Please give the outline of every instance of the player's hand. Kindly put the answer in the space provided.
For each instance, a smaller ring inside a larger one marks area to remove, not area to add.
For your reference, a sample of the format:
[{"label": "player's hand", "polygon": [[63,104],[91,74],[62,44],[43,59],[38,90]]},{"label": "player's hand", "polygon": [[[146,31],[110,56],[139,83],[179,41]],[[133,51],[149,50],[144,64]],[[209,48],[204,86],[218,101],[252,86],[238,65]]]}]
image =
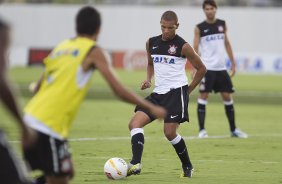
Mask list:
[{"label": "player's hand", "polygon": [[151,82],[147,80],[146,80],[142,82],[141,85],[141,90],[143,90],[151,87]]},{"label": "player's hand", "polygon": [[156,117],[158,119],[164,119],[166,116],[167,112],[163,107],[154,105],[151,109],[152,110],[150,110],[154,117]]},{"label": "player's hand", "polygon": [[32,145],[36,142],[37,138],[37,133],[32,129],[24,125],[23,129],[22,130],[22,146],[24,150],[29,148],[33,146]]},{"label": "player's hand", "polygon": [[28,87],[29,90],[32,94],[36,92],[35,91],[37,84],[36,82],[31,82]]},{"label": "player's hand", "polygon": [[236,71],[236,69],[235,64],[231,64],[230,72],[230,76],[233,77],[235,75]]}]

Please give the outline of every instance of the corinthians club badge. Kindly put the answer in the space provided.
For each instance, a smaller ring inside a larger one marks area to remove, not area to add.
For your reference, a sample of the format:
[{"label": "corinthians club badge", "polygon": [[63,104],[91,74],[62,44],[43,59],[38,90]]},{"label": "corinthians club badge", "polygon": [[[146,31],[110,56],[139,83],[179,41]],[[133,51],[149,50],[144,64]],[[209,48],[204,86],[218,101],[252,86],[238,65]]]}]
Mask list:
[{"label": "corinthians club badge", "polygon": [[177,46],[173,45],[169,45],[170,49],[169,47],[168,52],[170,54],[175,54],[176,52]]},{"label": "corinthians club badge", "polygon": [[223,26],[218,26],[218,30],[219,32],[223,32],[224,30]]}]

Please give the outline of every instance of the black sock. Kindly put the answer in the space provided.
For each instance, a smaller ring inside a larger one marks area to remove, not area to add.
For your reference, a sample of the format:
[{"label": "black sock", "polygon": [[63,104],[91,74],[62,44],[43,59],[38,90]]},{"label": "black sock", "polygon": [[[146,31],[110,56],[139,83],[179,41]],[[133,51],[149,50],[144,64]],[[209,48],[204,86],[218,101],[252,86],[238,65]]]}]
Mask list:
[{"label": "black sock", "polygon": [[143,150],[144,140],[144,135],[142,133],[138,133],[134,135],[131,137],[132,151],[132,155],[133,153],[132,159],[130,163],[134,165],[134,164],[141,163],[141,159]]},{"label": "black sock", "polygon": [[182,163],[182,167],[184,168],[189,167],[189,168],[193,168],[192,164],[189,157],[185,142],[184,141],[182,137],[181,139],[178,143],[173,145],[174,148],[178,156]]},{"label": "black sock", "polygon": [[228,119],[230,127],[230,131],[232,132],[236,129],[235,122],[235,115],[234,108],[233,104],[229,105],[225,105],[225,109],[226,115]]},{"label": "black sock", "polygon": [[198,102],[197,112],[198,116],[199,128],[200,130],[204,129],[205,120],[206,110],[206,105],[202,104],[199,104]]}]

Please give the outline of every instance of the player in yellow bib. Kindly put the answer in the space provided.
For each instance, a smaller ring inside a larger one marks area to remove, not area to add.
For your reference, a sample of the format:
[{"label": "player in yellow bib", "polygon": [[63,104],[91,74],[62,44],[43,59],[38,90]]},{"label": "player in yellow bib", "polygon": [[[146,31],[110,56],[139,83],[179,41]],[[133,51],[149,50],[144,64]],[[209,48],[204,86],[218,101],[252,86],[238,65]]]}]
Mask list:
[{"label": "player in yellow bib", "polygon": [[[46,68],[43,75],[40,89],[31,101],[30,101],[25,109],[26,115],[28,119],[34,119],[34,122],[37,120],[44,124],[44,128],[42,127],[42,132],[55,134],[59,138],[66,138],[72,121],[88,89],[90,82],[90,78],[94,68],[87,71],[84,71],[82,67],[82,62],[91,49],[96,45],[95,41],[82,37],[76,37],[76,38],[67,40],[57,46],[44,61],[45,66]],[[40,128],[37,124],[33,122],[32,126]]]},{"label": "player in yellow bib", "polygon": [[89,87],[91,74],[98,69],[118,97],[124,101],[142,106],[152,112],[156,117],[161,118],[165,117],[166,111],[162,108],[154,105],[144,100],[124,87],[113,74],[103,53],[102,49],[95,44],[99,33],[101,21],[99,12],[93,7],[88,6],[81,9],[76,16],[76,29],[77,35],[75,38],[66,40],[57,46],[44,61],[45,66],[45,70],[37,86],[35,95],[26,106],[24,119],[26,124],[38,132],[38,140],[36,145],[29,149],[25,149],[25,158],[33,170],[38,169],[43,171],[44,175],[37,183],[60,184],[67,184],[72,177],[74,172],[71,160],[71,156],[68,150],[67,139],[70,127],[73,119]]}]

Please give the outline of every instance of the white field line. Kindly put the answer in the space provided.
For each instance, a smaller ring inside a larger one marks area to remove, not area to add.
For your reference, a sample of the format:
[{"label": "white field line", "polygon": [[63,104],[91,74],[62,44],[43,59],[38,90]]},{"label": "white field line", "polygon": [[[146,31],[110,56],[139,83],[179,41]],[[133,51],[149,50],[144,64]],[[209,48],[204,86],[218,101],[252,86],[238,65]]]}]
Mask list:
[{"label": "white field line", "polygon": [[[254,161],[246,160],[216,160],[210,159],[212,160],[193,160],[193,162],[206,162],[223,163],[233,163],[233,162],[246,164],[251,163]],[[109,157],[105,157],[89,156],[76,156],[76,158],[88,160],[90,159],[95,160],[105,160],[105,161],[109,159]],[[262,164],[279,164],[282,162],[277,161],[261,160],[256,160],[256,162],[258,162]],[[156,160],[166,161],[167,160],[171,160],[171,158],[153,158]],[[132,158],[127,157],[123,157],[124,160],[129,160]]]},{"label": "white field line", "polygon": [[[117,141],[126,140],[130,140],[130,136],[126,137],[106,137],[94,138],[96,137],[90,138],[72,138],[68,139],[69,141],[74,142],[92,141]],[[207,138],[199,138],[196,136],[184,136],[182,137],[186,140],[197,140],[214,139],[218,139],[231,138],[230,135],[216,135],[214,136],[210,136]],[[253,135],[249,135],[249,137],[282,137],[282,134],[255,134]],[[163,137],[157,138],[145,137],[145,139],[152,139],[156,140],[167,139]],[[19,143],[19,141],[10,141],[8,142],[15,143]]]},{"label": "white field line", "polygon": [[[91,141],[101,141],[105,140],[105,141],[109,140],[113,141],[130,140],[130,139],[129,135],[128,137],[111,137],[91,138],[72,138],[68,140],[72,142]],[[248,163],[248,161],[242,160],[194,160],[194,162],[206,162],[229,163],[233,162],[240,163]],[[282,137],[282,134],[255,134],[253,135],[249,135],[249,137]],[[230,135],[220,135],[222,136],[216,135],[218,136],[209,136],[208,138],[204,138],[204,139],[218,139],[231,138]],[[80,158],[83,158],[101,160],[106,160],[110,158],[106,157],[98,157],[84,156]],[[260,163],[265,164],[280,164],[281,162],[265,160],[259,160]],[[199,137],[196,136],[190,136],[186,137],[182,137],[186,140],[203,140],[203,138],[197,138]],[[165,139],[164,137],[162,138],[154,138],[154,140],[158,140]],[[8,141],[11,143],[19,143],[19,141]],[[156,160],[170,160],[168,159],[164,158],[160,158]],[[124,158],[122,159],[129,160],[130,160],[130,158]],[[147,139],[151,139],[153,138],[147,137],[145,138]]]},{"label": "white field line", "polygon": [[[90,141],[107,140],[111,140],[115,141],[124,140],[130,140],[130,139],[129,135],[128,137],[110,137],[92,138],[72,138],[68,140],[74,142],[85,141]],[[255,134],[253,135],[249,135],[249,137],[282,137],[282,134]],[[230,135],[218,135],[214,136],[210,136],[207,138],[203,138],[206,139],[219,139],[230,138]],[[195,139],[198,140],[202,140],[202,138],[198,138],[197,136],[184,136],[182,137],[186,140],[191,140]],[[144,138],[147,139],[151,139],[153,138],[147,137]],[[158,140],[158,138],[154,138],[154,140]],[[164,138],[159,138],[162,139],[166,139]]]}]

